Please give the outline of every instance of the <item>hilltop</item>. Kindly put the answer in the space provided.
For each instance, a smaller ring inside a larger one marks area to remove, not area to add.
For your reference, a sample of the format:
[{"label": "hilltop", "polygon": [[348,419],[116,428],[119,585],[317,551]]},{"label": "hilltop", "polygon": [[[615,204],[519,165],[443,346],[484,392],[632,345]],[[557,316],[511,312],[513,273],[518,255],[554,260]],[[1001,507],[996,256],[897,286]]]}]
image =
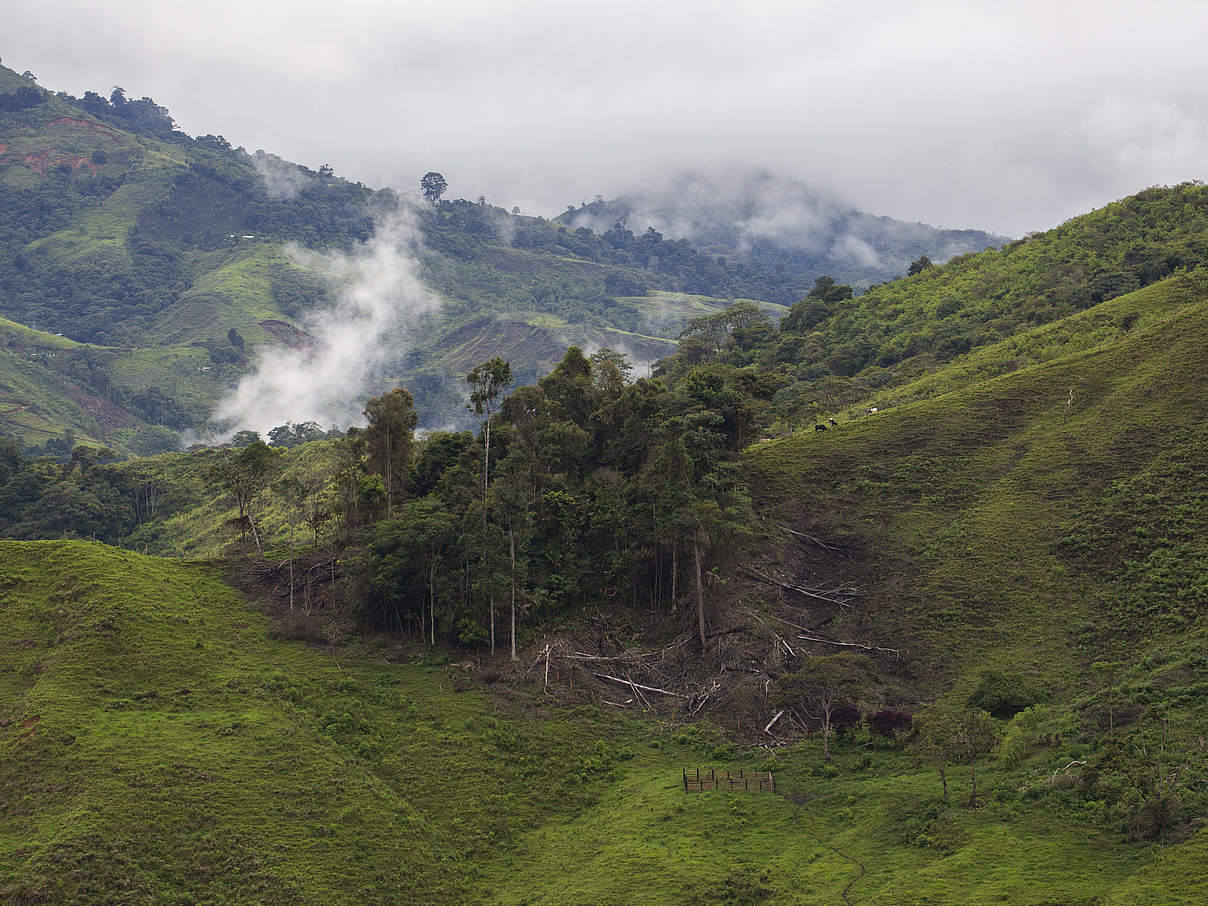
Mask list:
[{"label": "hilltop", "polygon": [[674,238],[687,239],[703,251],[767,271],[784,274],[787,280],[774,300],[791,306],[807,293],[816,278],[827,275],[858,290],[905,275],[911,263],[924,255],[939,264],[959,255],[1005,245],[1010,239],[983,231],[942,229],[862,212],[829,195],[760,170],[716,175],[683,173],[665,184],[570,208],[556,219],[573,227],[587,227],[602,235],[617,227],[637,232],[652,229]]}]

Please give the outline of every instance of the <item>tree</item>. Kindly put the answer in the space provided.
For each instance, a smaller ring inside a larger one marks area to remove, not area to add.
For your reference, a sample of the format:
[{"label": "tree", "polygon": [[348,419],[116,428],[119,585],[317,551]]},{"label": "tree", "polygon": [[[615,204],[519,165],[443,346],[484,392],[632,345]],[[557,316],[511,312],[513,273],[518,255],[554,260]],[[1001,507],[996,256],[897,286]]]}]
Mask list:
[{"label": "tree", "polygon": [[252,533],[258,552],[262,550],[252,511],[253,504],[261,492],[271,481],[279,465],[279,452],[258,439],[233,454],[230,450],[223,450],[219,461],[213,468],[211,474],[220,486],[234,497],[239,510],[239,515],[236,521],[242,536],[248,531]]},{"label": "tree", "polygon": [[593,380],[597,394],[604,400],[611,400],[618,396],[625,387],[633,368],[627,356],[608,347],[603,347],[590,356]]},{"label": "tree", "polygon": [[528,451],[523,443],[514,443],[497,471],[497,477],[491,491],[492,509],[507,528],[509,555],[509,590],[510,656],[513,661],[517,660],[517,600],[521,585],[521,578],[525,571],[523,561],[518,566],[517,549],[517,533],[521,536],[522,546],[529,530],[532,488],[529,479],[531,472]]},{"label": "tree", "polygon": [[344,531],[347,536],[352,536],[359,522],[359,507],[361,496],[361,482],[365,474],[364,470],[367,447],[363,430],[352,427],[344,437],[338,439],[334,445],[335,463],[334,477],[336,496],[343,518]]},{"label": "tree", "polygon": [[448,187],[447,181],[439,172],[430,171],[421,178],[420,185],[423,196],[434,206],[438,204],[441,197]]},{"label": "tree", "polygon": [[912,747],[921,758],[937,763],[940,773],[944,799],[948,797],[947,778],[947,763],[958,758],[967,759],[970,765],[972,786],[970,805],[977,805],[976,762],[978,757],[990,751],[998,740],[998,725],[989,713],[979,708],[959,708],[930,705],[913,716],[915,737]]},{"label": "tree", "polygon": [[926,254],[919,257],[920,258],[912,262],[909,266],[907,276],[914,276],[934,267],[933,263]]},{"label": "tree", "polygon": [[[466,407],[482,419],[484,446],[482,481],[482,513],[483,541],[482,560],[485,567],[488,508],[490,446],[490,423],[497,409],[500,397],[511,381],[510,363],[495,356],[488,361],[480,364],[467,374],[466,381],[470,388],[470,402]],[[492,595],[490,606],[490,638],[492,655],[495,650],[494,614],[494,600]]]},{"label": "tree", "polygon": [[233,447],[238,448],[244,448],[262,439],[258,431],[244,429],[239,431],[234,434],[230,442]]},{"label": "tree", "polygon": [[245,340],[234,327],[229,329],[227,336],[231,345],[242,352],[245,346]]},{"label": "tree", "polygon": [[782,705],[792,708],[801,703],[818,712],[816,719],[820,719],[822,726],[824,760],[830,762],[829,738],[833,727],[833,718],[838,708],[859,698],[870,685],[873,665],[867,657],[850,653],[841,653],[833,655],[810,657],[795,671],[782,675],[777,681],[777,696]]},{"label": "tree", "polygon": [[914,715],[912,726],[914,734],[910,747],[918,759],[936,764],[940,775],[943,799],[948,799],[947,768],[949,762],[957,753],[955,720],[951,711],[936,705],[929,705]]},{"label": "tree", "polygon": [[436,570],[442,555],[456,536],[456,526],[453,516],[445,511],[440,502],[431,498],[427,498],[409,503],[399,520],[402,532],[407,541],[421,552],[426,568],[429,616],[428,623],[430,644],[435,645],[436,639],[435,620]]},{"label": "tree", "polygon": [[690,319],[677,337],[681,344],[687,341],[698,343],[708,352],[715,351],[731,338],[734,331],[749,331],[760,328],[769,328],[771,323],[766,313],[754,302],[743,300],[731,304],[719,312]]},{"label": "tree", "polygon": [[969,805],[977,805],[976,761],[978,757],[991,751],[999,739],[998,724],[988,712],[979,708],[966,708],[959,713],[957,723],[957,744],[970,765],[972,788]]},{"label": "tree", "polygon": [[368,466],[371,473],[382,476],[385,489],[387,519],[392,516],[395,495],[403,493],[410,471],[413,457],[414,435],[417,419],[413,397],[406,389],[396,388],[389,393],[369,400],[363,412],[370,421],[364,433],[368,448]]}]

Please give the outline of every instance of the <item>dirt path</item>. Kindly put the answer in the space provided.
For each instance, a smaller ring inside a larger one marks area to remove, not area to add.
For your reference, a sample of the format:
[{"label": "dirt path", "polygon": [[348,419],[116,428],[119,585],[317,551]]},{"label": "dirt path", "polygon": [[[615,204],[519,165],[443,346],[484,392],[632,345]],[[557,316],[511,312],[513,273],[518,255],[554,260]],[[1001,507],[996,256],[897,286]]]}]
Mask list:
[{"label": "dirt path", "polygon": [[793,817],[794,822],[808,835],[820,844],[844,859],[854,864],[858,869],[858,873],[852,877],[842,891],[841,895],[847,906],[853,906],[853,902],[849,895],[853,886],[866,874],[866,866],[857,859],[843,852],[807,827],[801,820],[802,805],[797,805]]}]

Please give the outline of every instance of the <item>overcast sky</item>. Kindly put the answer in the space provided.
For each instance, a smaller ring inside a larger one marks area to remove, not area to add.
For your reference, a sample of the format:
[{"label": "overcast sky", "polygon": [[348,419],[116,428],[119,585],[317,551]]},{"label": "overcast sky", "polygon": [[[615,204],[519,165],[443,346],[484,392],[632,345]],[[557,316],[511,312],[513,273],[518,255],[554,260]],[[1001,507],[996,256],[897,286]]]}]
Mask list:
[{"label": "overcast sky", "polygon": [[610,197],[689,168],[762,167],[845,196],[863,210],[946,227],[977,227],[1014,235],[1048,226],[1146,186],[1208,177],[1208,82],[1204,60],[1208,4],[1193,2],[861,3],[514,0],[400,2],[276,0],[5,0],[3,60],[10,68],[33,70],[43,86],[77,93],[122,85],[130,96],[152,95],[189,134],[219,133],[250,151],[261,148],[314,167],[329,161],[341,176],[415,190],[423,172],[436,168],[448,178],[451,196],[477,198],[549,216],[598,193]]}]

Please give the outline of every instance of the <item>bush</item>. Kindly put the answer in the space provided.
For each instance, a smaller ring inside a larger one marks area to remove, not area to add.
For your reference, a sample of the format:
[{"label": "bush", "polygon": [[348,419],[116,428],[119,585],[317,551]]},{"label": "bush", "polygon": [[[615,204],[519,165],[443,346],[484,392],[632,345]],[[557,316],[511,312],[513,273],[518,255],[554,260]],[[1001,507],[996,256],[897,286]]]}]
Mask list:
[{"label": "bush", "polygon": [[836,736],[841,737],[857,729],[864,719],[860,710],[855,705],[843,704],[832,709],[830,724]]},{"label": "bush", "polygon": [[1039,701],[1044,697],[1042,692],[1017,675],[1001,673],[997,671],[988,670],[981,672],[979,685],[966,702],[968,707],[981,709],[1000,719],[1010,718]]},{"label": "bush", "polygon": [[913,718],[909,712],[886,709],[881,709],[867,716],[867,723],[872,733],[892,740],[900,733],[905,733],[910,730]]},{"label": "bush", "polygon": [[1181,805],[1179,798],[1175,796],[1153,796],[1142,803],[1130,816],[1127,822],[1127,832],[1130,839],[1135,840],[1154,839],[1177,823]]}]

